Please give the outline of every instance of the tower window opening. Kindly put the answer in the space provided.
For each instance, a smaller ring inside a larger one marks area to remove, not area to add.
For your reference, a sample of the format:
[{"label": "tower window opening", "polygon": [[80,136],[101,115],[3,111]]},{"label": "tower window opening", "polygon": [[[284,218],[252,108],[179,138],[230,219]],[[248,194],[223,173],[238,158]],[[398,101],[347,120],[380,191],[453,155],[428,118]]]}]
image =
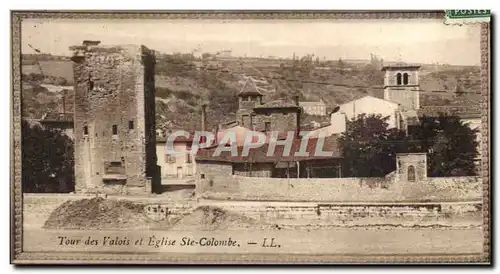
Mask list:
[{"label": "tower window opening", "polygon": [[131,120],[128,122],[128,126],[129,130],[135,129],[134,128],[134,122],[135,121]]},{"label": "tower window opening", "polygon": [[403,85],[408,85],[409,81],[409,77],[408,73],[404,73],[403,76]]},{"label": "tower window opening", "polygon": [[118,133],[117,125],[113,125],[112,127],[112,131],[113,135],[117,135]]},{"label": "tower window opening", "polygon": [[84,126],[83,129],[83,133],[84,135],[88,135],[88,126]]},{"label": "tower window opening", "polygon": [[402,77],[401,73],[397,73],[396,77],[397,85],[401,85],[402,83]]}]

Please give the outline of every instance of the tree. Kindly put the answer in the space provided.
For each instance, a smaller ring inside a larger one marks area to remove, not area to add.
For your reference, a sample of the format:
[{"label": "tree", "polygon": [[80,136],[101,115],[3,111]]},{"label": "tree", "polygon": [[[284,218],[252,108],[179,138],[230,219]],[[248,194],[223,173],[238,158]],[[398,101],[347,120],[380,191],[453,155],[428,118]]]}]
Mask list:
[{"label": "tree", "polygon": [[371,115],[361,114],[354,120],[348,122],[346,130],[338,140],[343,153],[343,164],[346,176],[361,177],[381,177],[395,170],[395,158],[397,153],[405,153],[409,152],[420,153],[427,153],[428,177],[472,176],[476,175],[474,159],[478,156],[476,138],[477,130],[473,130],[456,116],[420,117],[420,124],[415,127],[407,134],[403,131],[393,128],[389,130],[387,122],[388,117],[382,117],[378,115]]},{"label": "tree", "polygon": [[412,131],[412,137],[420,142],[410,149],[428,153],[428,176],[435,177],[464,176],[471,176],[476,175],[474,159],[478,156],[477,148],[478,144],[476,137],[478,130],[474,130],[461,121],[459,117],[441,114],[437,117],[430,117],[426,116],[422,117],[420,125]]},{"label": "tree", "polygon": [[383,117],[380,115],[372,115],[360,114],[355,120],[349,121],[346,126],[346,130],[339,139],[340,146],[343,152],[343,166],[346,176],[353,177],[381,177],[391,172],[395,169],[396,153],[407,151],[406,137],[404,132],[394,128],[389,130],[387,121],[389,117]]},{"label": "tree", "polygon": [[38,125],[31,125],[26,121],[22,120],[22,184],[23,192],[28,193],[65,193],[74,191],[74,150],[73,141],[58,130],[45,129]]}]

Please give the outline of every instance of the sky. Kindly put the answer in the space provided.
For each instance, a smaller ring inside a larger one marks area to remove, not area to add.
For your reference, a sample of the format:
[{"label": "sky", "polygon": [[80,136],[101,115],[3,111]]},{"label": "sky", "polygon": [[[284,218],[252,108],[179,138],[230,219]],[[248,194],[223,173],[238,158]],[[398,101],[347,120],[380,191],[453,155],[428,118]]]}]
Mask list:
[{"label": "sky", "polygon": [[217,52],[221,50],[232,50],[232,56],[266,57],[271,56],[292,58],[294,52],[298,56],[309,54],[330,60],[343,59],[370,59],[370,53],[376,54],[385,60],[418,63],[435,63],[457,65],[480,65],[480,29],[478,25],[458,26],[447,26],[440,19],[354,20],[191,20],[171,20],[161,19],[155,20],[133,19],[27,19],[22,22],[22,53],[34,53],[29,44],[45,53],[60,55],[70,55],[69,46],[78,45],[84,40],[100,40],[102,45],[141,44],[164,53],[182,52],[187,53],[199,48],[203,52]]}]

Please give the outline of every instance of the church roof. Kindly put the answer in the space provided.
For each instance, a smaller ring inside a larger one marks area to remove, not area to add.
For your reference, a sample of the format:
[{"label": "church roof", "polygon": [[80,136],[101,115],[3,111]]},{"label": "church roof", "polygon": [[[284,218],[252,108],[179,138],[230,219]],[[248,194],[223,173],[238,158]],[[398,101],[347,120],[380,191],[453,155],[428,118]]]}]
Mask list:
[{"label": "church roof", "polygon": [[425,116],[438,117],[442,114],[443,115],[452,116],[456,116],[460,118],[481,118],[481,110],[479,105],[459,105],[455,106],[451,105],[446,105],[444,106],[422,106],[418,111],[418,116]]},{"label": "church roof", "polygon": [[239,96],[250,95],[257,95],[261,96],[263,95],[259,90],[255,84],[252,80],[248,79],[245,83],[242,88],[238,94]]},{"label": "church roof", "polygon": [[346,103],[341,104],[344,105],[350,104],[350,103],[359,101],[364,100],[378,101],[382,101],[395,105],[399,105],[399,103],[389,100],[388,100],[381,98],[376,97],[369,95],[367,95],[360,98],[346,102]]},{"label": "church roof", "polygon": [[383,66],[381,70],[383,71],[388,70],[408,69],[418,69],[422,66],[416,64],[412,64],[400,62],[392,64],[384,66]]}]

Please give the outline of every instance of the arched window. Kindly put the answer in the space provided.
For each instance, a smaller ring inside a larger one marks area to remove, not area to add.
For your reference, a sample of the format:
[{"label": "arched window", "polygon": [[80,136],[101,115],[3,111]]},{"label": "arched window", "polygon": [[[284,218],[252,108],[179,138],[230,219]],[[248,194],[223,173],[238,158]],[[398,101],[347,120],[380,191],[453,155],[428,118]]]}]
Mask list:
[{"label": "arched window", "polygon": [[409,165],[411,166],[408,166],[407,175],[407,179],[408,181],[412,181],[412,182],[416,181],[415,167],[413,165]]},{"label": "arched window", "polygon": [[403,76],[403,83],[404,85],[408,85],[409,80],[409,76],[408,73],[404,73]]},{"label": "arched window", "polygon": [[397,73],[396,77],[397,83],[397,85],[401,85],[402,83],[402,78],[401,80],[402,76],[401,73]]}]

